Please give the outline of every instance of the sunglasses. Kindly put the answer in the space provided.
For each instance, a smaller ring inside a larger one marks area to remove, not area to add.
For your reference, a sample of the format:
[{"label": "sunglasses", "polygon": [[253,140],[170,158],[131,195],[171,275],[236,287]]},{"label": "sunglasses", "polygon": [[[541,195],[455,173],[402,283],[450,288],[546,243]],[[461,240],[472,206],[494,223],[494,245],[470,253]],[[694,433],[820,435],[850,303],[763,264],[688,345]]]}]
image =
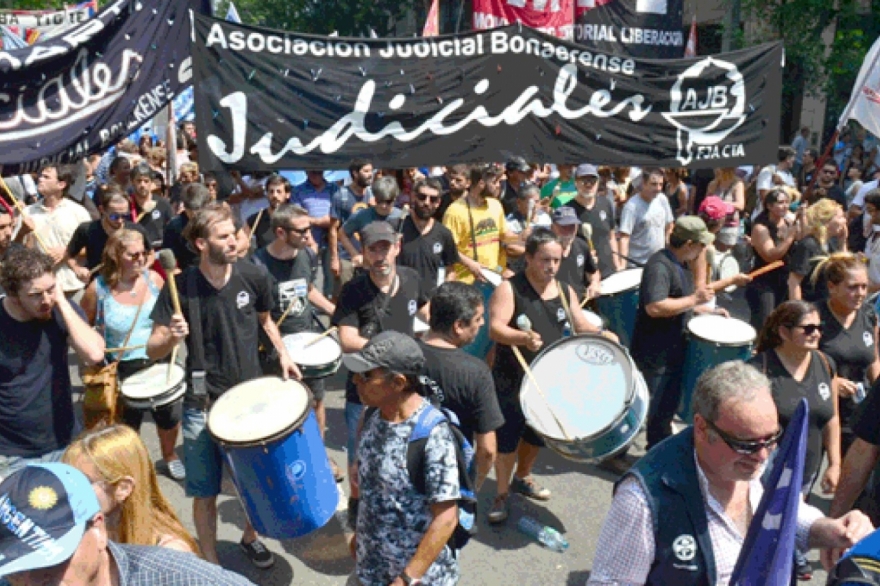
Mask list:
[{"label": "sunglasses", "polygon": [[146,252],[140,251],[138,252],[129,254],[128,256],[130,257],[132,261],[136,261],[147,258],[147,256]]},{"label": "sunglasses", "polygon": [[428,200],[432,203],[441,203],[441,196],[430,196],[416,192],[415,196],[418,201],[423,202]]},{"label": "sunglasses", "polygon": [[763,440],[741,440],[734,437],[721,430],[712,422],[706,419],[708,425],[724,442],[729,447],[735,452],[741,455],[752,455],[757,453],[766,448],[771,451],[776,447],[783,433],[782,429],[778,430],[773,436]]},{"label": "sunglasses", "polygon": [[108,213],[108,219],[112,221],[129,220],[131,219],[131,213],[118,214],[120,213]]},{"label": "sunglasses", "polygon": [[394,200],[384,200],[376,199],[375,201],[375,205],[379,206],[380,205],[392,205]]},{"label": "sunglasses", "polygon": [[301,236],[303,236],[309,232],[311,228],[307,227],[307,228],[300,229],[292,227],[288,226],[290,227],[284,227],[284,230],[289,233],[293,232]]},{"label": "sunglasses", "polygon": [[796,329],[794,328],[802,329],[806,335],[812,335],[816,333],[821,333],[821,330],[824,324],[820,323],[818,324],[798,325],[790,326],[791,329]]},{"label": "sunglasses", "polygon": [[591,184],[598,183],[598,178],[596,177],[588,176],[578,177],[577,180],[578,182],[583,183],[588,185]]}]

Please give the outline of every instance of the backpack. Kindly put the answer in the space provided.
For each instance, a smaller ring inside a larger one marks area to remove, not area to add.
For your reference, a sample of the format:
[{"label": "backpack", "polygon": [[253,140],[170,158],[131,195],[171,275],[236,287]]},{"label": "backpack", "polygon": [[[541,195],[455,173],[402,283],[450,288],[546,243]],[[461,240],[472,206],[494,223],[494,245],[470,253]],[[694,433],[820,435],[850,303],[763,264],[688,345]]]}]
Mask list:
[{"label": "backpack", "polygon": [[[461,497],[457,500],[458,510],[458,522],[448,544],[454,555],[467,544],[477,532],[477,500],[474,487],[475,469],[475,452],[469,441],[464,436],[459,428],[459,421],[456,415],[448,409],[435,407],[429,403],[419,415],[409,438],[406,459],[408,473],[416,490],[421,494],[426,494],[425,477],[425,447],[432,430],[438,424],[447,424],[454,438]],[[365,420],[377,412],[377,408],[369,408],[365,414]]]}]

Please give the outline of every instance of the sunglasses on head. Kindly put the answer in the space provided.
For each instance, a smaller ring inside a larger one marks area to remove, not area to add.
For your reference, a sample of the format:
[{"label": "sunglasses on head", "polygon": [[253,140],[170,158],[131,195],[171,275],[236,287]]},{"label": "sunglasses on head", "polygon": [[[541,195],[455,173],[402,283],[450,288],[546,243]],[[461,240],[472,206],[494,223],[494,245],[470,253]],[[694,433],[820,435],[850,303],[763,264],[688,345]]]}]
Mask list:
[{"label": "sunglasses on head", "polygon": [[763,440],[740,440],[730,435],[719,428],[712,422],[706,419],[708,426],[721,438],[723,442],[735,452],[741,455],[752,455],[757,453],[766,448],[771,451],[776,447],[783,433],[782,429],[778,430],[773,436]]},{"label": "sunglasses on head", "polygon": [[436,196],[431,196],[424,194],[420,193],[416,193],[415,196],[417,200],[423,202],[428,200],[432,203],[440,203],[442,197],[438,195]]}]

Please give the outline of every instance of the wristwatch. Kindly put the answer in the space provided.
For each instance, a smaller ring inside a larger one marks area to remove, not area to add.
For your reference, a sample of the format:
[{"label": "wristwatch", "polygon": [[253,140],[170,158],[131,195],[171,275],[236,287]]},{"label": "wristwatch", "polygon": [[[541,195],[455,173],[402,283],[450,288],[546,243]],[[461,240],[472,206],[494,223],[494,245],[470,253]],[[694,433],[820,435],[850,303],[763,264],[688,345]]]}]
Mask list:
[{"label": "wristwatch", "polygon": [[413,578],[408,575],[404,570],[399,576],[406,586],[419,586],[423,583],[420,578]]}]

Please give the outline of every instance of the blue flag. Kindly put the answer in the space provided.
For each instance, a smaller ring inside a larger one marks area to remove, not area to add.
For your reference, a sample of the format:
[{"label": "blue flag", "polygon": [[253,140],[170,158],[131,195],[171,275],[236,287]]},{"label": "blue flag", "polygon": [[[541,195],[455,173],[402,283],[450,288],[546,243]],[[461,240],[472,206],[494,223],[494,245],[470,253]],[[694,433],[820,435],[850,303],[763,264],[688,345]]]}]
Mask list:
[{"label": "blue flag", "polygon": [[805,398],[801,400],[786,429],[768,479],[764,484],[765,491],[750,526],[729,584],[733,586],[788,586],[791,582],[794,557],[798,507],[801,501],[801,489],[806,449],[808,416],[809,410]]}]

